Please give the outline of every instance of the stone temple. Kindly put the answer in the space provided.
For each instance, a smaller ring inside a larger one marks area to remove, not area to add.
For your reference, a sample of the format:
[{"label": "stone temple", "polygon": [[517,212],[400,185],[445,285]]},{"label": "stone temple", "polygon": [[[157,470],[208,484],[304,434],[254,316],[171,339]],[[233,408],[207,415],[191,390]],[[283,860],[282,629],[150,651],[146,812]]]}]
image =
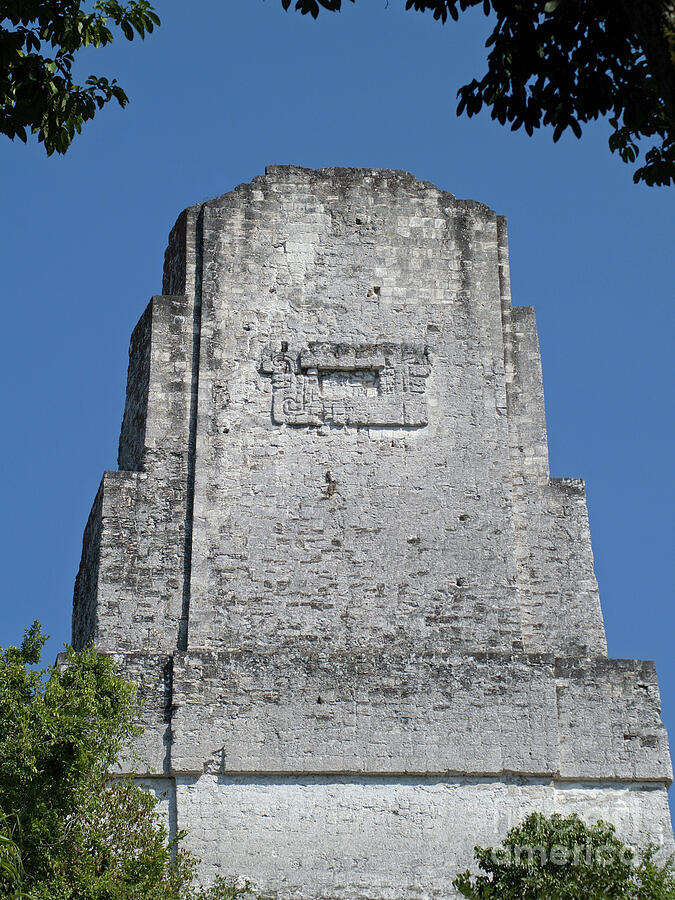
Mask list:
[{"label": "stone temple", "polygon": [[453,876],[470,863],[474,844],[494,844],[530,811],[570,813],[613,821],[624,840],[674,847],[666,792],[673,776],[653,663],[609,658],[591,548],[583,481],[549,476],[541,369],[533,309],[511,305],[505,220],[481,203],[463,200],[401,171],[281,167],[182,213],[168,239],[162,296],[154,296],[133,333],[117,471],[105,473],[86,528],[74,599],[73,642],[79,648],[91,639],[142,686],[145,733],[124,765],[162,796],[172,829],[187,829],[207,880],[217,872],[250,877],[262,891],[285,898],[451,898]]}]

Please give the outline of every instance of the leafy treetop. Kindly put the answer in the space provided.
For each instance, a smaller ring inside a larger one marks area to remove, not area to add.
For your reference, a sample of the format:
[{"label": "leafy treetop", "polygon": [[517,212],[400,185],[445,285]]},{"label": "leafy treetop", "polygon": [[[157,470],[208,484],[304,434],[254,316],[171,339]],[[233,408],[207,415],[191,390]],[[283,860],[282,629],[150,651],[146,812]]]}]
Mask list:
[{"label": "leafy treetop", "polygon": [[135,687],[117,675],[111,658],[98,654],[90,647],[78,653],[68,647],[64,663],[57,667],[37,668],[46,639],[37,622],[27,631],[21,647],[0,648],[0,896],[9,900],[258,900],[250,883],[220,878],[209,888],[200,888],[195,879],[197,859],[180,846],[181,834],[172,839],[157,812],[157,799],[127,779],[111,778],[110,773],[120,753],[139,730],[134,723],[138,715]]},{"label": "leafy treetop", "polygon": [[54,152],[65,153],[85,121],[90,120],[105,104],[114,99],[123,107],[128,103],[127,95],[115,79],[92,75],[82,84],[77,83],[72,71],[77,52],[87,47],[103,47],[114,40],[113,26],[117,27],[126,39],[131,40],[137,35],[144,38],[160,21],[148,0],[132,0],[122,3],[112,0],[97,0],[88,6],[81,0],[1,0],[0,5],[0,133],[26,141],[28,133],[35,133],[49,156]]},{"label": "leafy treetop", "polygon": [[602,821],[590,826],[574,814],[565,817],[558,814],[549,817],[536,813],[527,817],[523,823],[511,829],[502,844],[495,848],[475,847],[475,858],[482,874],[475,876],[468,871],[457,876],[454,883],[461,895],[472,900],[574,900],[610,900],[675,900],[675,870],[672,859],[659,865],[656,846],[650,846],[638,853],[619,840],[612,825]]},{"label": "leafy treetop", "polygon": [[[458,19],[461,13],[472,7],[482,7],[485,15],[495,15],[495,25],[488,39],[487,73],[458,89],[458,112],[473,116],[485,106],[491,109],[491,117],[515,130],[523,127],[530,135],[541,126],[552,126],[554,142],[568,129],[580,138],[583,124],[606,115],[613,129],[608,145],[627,163],[635,163],[642,148],[645,162],[634,171],[634,181],[656,186],[675,183],[675,3],[671,0],[488,0],[406,0],[406,9],[431,12],[436,20]],[[332,12],[340,11],[343,0],[296,0],[295,9],[317,18],[321,7]],[[288,10],[293,0],[282,0],[283,7]]]}]

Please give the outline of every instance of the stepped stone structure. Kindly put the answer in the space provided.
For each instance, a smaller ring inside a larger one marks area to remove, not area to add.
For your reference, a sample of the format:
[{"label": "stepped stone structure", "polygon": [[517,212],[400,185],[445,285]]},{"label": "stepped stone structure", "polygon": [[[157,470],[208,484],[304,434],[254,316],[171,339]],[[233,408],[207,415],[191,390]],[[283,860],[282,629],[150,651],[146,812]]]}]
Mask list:
[{"label": "stepped stone structure", "polygon": [[480,203],[462,200],[400,171],[283,167],[182,213],[168,240],[162,296],[154,296],[133,333],[117,472],[106,472],[88,521],[74,599],[73,642],[78,648],[91,639],[142,686],[145,732],[126,766],[162,795],[172,828],[189,829],[188,842],[203,859],[205,880],[218,872],[251,877],[262,890],[286,898],[451,898],[453,875],[471,862],[473,845],[495,843],[531,810],[569,812],[612,820],[625,840],[674,848],[666,794],[672,773],[654,666],[648,662],[608,659],[581,480],[550,478],[538,342],[533,309],[511,305],[505,220]]}]

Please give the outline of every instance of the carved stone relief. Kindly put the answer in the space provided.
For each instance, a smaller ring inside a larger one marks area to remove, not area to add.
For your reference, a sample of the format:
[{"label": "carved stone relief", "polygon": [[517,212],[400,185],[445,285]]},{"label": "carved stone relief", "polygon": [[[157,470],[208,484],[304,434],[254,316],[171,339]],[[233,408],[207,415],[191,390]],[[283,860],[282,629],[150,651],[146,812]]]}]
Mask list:
[{"label": "carved stone relief", "polygon": [[356,345],[320,342],[311,343],[304,350],[290,350],[284,341],[279,350],[270,348],[263,355],[261,371],[272,378],[272,418],[275,423],[299,426],[330,424],[341,426],[406,426],[419,427],[427,424],[426,381],[430,371],[427,349],[422,346],[393,344]]}]

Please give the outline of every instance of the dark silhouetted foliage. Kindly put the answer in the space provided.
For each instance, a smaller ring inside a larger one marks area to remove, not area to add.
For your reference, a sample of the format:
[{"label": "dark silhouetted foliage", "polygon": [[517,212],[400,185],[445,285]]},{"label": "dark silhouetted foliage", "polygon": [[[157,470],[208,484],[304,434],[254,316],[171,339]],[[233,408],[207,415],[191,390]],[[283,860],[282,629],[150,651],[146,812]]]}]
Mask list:
[{"label": "dark silhouetted foliage", "polygon": [[12,139],[16,137],[25,142],[29,133],[35,133],[49,156],[54,152],[65,153],[85,121],[90,120],[105,104],[114,99],[123,107],[128,103],[127,95],[114,79],[91,75],[80,85],[72,74],[77,52],[87,47],[102,47],[114,41],[113,25],[129,40],[153,31],[159,20],[148,0],[132,0],[126,3],[102,0],[87,4],[79,0],[0,0],[0,132]]},{"label": "dark silhouetted foliage", "polygon": [[[568,129],[580,138],[583,124],[606,115],[613,129],[608,145],[627,163],[636,163],[642,150],[644,160],[634,173],[634,181],[658,186],[675,182],[675,3],[671,0],[458,0],[405,0],[406,9],[429,12],[439,21],[456,20],[468,8],[479,7],[496,21],[487,41],[487,73],[458,89],[458,114],[476,115],[486,105],[493,118],[515,130],[523,127],[530,136],[536,127],[551,126],[555,142]],[[317,18],[320,8],[335,12],[341,10],[342,0],[296,0],[295,9]],[[283,8],[288,9],[294,0],[282,0]]]}]

